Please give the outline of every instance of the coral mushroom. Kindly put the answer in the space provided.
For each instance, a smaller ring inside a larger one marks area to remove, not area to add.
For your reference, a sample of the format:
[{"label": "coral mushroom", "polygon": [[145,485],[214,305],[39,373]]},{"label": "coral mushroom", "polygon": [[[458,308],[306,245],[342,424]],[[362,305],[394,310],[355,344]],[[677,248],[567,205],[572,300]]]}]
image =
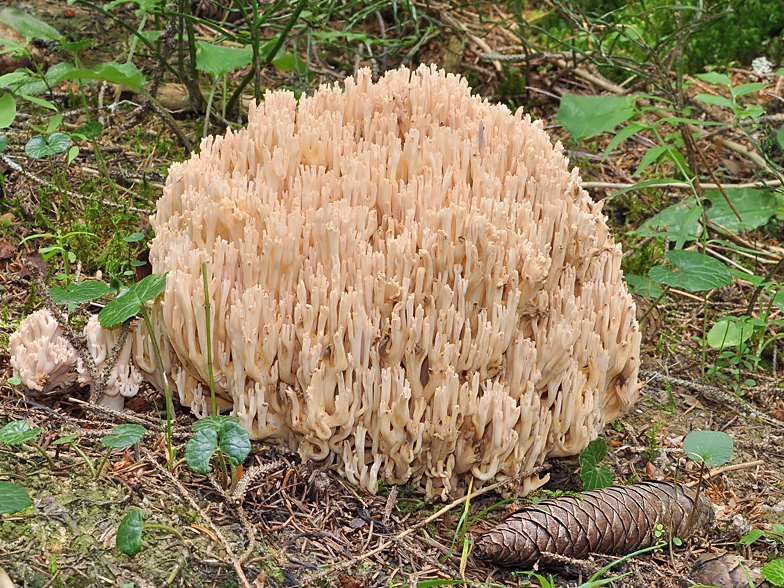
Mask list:
[{"label": "coral mushroom", "polygon": [[[298,449],[302,459],[340,459],[346,478],[373,492],[379,478],[393,485],[416,481],[432,496],[460,495],[471,477],[478,481],[507,478],[542,463],[546,457],[579,453],[607,422],[619,416],[636,398],[640,340],[633,303],[622,280],[620,246],[613,243],[599,205],[589,198],[561,150],[530,117],[472,95],[465,79],[423,66],[414,72],[401,67],[373,83],[368,69],[345,81],[345,89],[325,87],[298,102],[290,91],[269,92],[250,112],[246,129],[203,141],[200,154],[173,166],[152,222],[155,233],[150,258],[155,273],[169,271],[166,293],[154,308],[156,335],[182,403],[205,415],[208,377],[201,264],[207,261],[216,391],[255,439],[277,439]],[[152,370],[142,333],[137,331],[136,360]],[[521,481],[524,493],[543,481],[535,476]]]}]

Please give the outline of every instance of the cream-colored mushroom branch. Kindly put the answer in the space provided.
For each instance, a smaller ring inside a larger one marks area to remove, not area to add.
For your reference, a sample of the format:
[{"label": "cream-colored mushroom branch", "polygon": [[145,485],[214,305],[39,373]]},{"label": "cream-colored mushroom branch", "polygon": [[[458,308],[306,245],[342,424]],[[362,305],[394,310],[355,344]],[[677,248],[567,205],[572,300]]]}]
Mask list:
[{"label": "cream-colored mushroom branch", "polygon": [[[298,449],[302,459],[339,460],[348,479],[372,492],[381,478],[391,485],[417,481],[430,496],[454,496],[465,492],[470,476],[478,482],[509,477],[543,462],[546,457],[579,453],[606,423],[622,414],[636,398],[640,340],[633,302],[622,280],[620,246],[613,243],[599,205],[591,201],[561,150],[530,117],[472,95],[465,78],[424,67],[391,71],[374,85],[367,69],[341,87],[325,87],[299,101],[288,91],[271,92],[250,112],[248,128],[203,141],[200,154],[173,166],[152,222],[155,232],[150,258],[155,273],[169,272],[166,293],[153,309],[155,333],[180,400],[201,416],[208,414],[208,380],[201,264],[207,261],[216,388],[224,408],[230,407],[255,439],[276,439]],[[136,364],[149,375],[154,371],[145,330],[136,329]],[[525,479],[522,492],[530,491],[543,480]]]}]

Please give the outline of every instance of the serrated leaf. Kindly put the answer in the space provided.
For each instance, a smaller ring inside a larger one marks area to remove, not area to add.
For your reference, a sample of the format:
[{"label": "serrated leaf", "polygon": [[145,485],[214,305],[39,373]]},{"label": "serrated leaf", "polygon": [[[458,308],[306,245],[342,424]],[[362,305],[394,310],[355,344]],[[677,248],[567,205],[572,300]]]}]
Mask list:
[{"label": "serrated leaf", "polygon": [[36,438],[42,432],[42,428],[38,427],[31,429],[29,423],[23,420],[13,421],[5,425],[0,431],[0,443],[4,443],[8,445],[19,445]]},{"label": "serrated leaf", "polygon": [[731,455],[733,447],[733,442],[731,437],[727,433],[719,431],[713,431],[697,430],[690,433],[683,439],[683,449],[689,458],[696,461],[703,461],[709,468],[718,467],[726,463]]},{"label": "serrated leaf", "polygon": [[209,44],[198,40],[197,60],[196,63],[199,70],[207,72],[215,77],[219,77],[231,71],[245,67],[251,63],[253,58],[252,48],[248,47],[240,48],[233,48]]},{"label": "serrated leaf", "polygon": [[218,447],[218,432],[212,429],[206,428],[195,433],[188,442],[185,453],[186,461],[189,467],[193,470],[205,474],[213,471],[209,464],[212,456]]},{"label": "serrated leaf", "polygon": [[584,490],[591,490],[603,488],[613,485],[613,476],[611,471],[605,466],[601,466],[583,471],[581,468],[580,475]]},{"label": "serrated leaf", "polygon": [[14,513],[22,510],[32,505],[31,499],[27,490],[18,484],[11,482],[2,481],[0,484],[0,514]]},{"label": "serrated leaf", "polygon": [[220,432],[222,426],[226,423],[235,423],[238,427],[240,422],[237,416],[219,415],[217,416],[209,416],[201,419],[193,423],[192,428],[195,433],[202,430],[209,429]]},{"label": "serrated leaf", "polygon": [[648,277],[639,275],[629,274],[624,277],[631,293],[640,295],[651,300],[655,300],[659,298],[663,292],[662,288]]},{"label": "serrated leaf", "polygon": [[248,432],[237,423],[231,422],[226,422],[222,424],[220,432],[220,450],[229,457],[235,466],[239,466],[245,461],[251,450],[251,445]]},{"label": "serrated leaf", "polygon": [[0,129],[9,127],[15,119],[16,115],[16,103],[13,95],[9,93],[5,93],[0,98]]},{"label": "serrated leaf", "polygon": [[123,518],[118,528],[116,538],[116,547],[129,556],[141,552],[141,539],[143,527],[142,512],[139,510],[133,510]]},{"label": "serrated leaf", "polygon": [[702,74],[697,74],[696,77],[708,83],[713,84],[718,84],[723,85],[728,87],[731,86],[731,80],[727,75],[716,72],[710,72]]},{"label": "serrated leaf", "polygon": [[694,97],[695,101],[696,100],[703,103],[723,107],[732,107],[732,101],[726,97],[709,94],[699,94]]},{"label": "serrated leaf", "polygon": [[101,444],[109,448],[121,449],[132,446],[139,442],[147,431],[143,426],[134,424],[124,424],[113,427],[112,434],[107,435],[101,440]]},{"label": "serrated leaf", "polygon": [[667,252],[667,257],[679,271],[675,271],[665,266],[654,266],[649,272],[649,277],[657,283],[685,289],[690,292],[696,292],[709,290],[713,288],[720,288],[730,284],[732,279],[729,269],[721,262],[704,254],[692,251],[679,250]]},{"label": "serrated leaf", "polygon": [[83,282],[74,282],[68,285],[67,289],[52,287],[49,291],[56,305],[72,304],[77,305],[90,301],[98,299],[106,295],[109,288],[107,284],[97,281],[87,281]]},{"label": "serrated leaf", "polygon": [[48,136],[37,135],[31,138],[26,145],[25,150],[26,154],[34,159],[39,159],[52,156],[66,151],[70,145],[71,141],[70,137],[62,133],[53,133]]},{"label": "serrated leaf", "polygon": [[157,298],[166,288],[166,274],[151,274],[135,284],[104,307],[99,314],[101,325],[106,328],[110,328],[122,323],[140,312],[142,304]]},{"label": "serrated leaf", "polygon": [[584,96],[567,93],[562,98],[556,118],[571,134],[577,140],[591,138],[603,132],[612,131],[620,124],[632,118],[635,114],[634,104],[637,96]]},{"label": "serrated leaf", "polygon": [[723,349],[736,347],[747,340],[752,336],[754,329],[752,325],[740,321],[722,320],[713,325],[705,338],[709,346],[715,349]]},{"label": "serrated leaf", "polygon": [[764,566],[761,571],[767,581],[777,586],[781,586],[784,585],[784,560],[780,559],[775,559]]}]

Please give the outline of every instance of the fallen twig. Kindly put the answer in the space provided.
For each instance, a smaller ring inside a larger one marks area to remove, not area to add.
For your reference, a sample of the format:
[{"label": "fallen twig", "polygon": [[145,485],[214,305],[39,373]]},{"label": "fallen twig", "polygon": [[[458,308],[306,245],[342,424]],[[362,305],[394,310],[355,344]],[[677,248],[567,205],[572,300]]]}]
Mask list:
[{"label": "fallen twig", "polygon": [[[765,464],[765,460],[757,460],[748,462],[715,468],[704,474],[702,478],[705,481],[727,472],[753,468]],[[690,488],[695,486],[700,482],[697,480],[684,485]]]}]

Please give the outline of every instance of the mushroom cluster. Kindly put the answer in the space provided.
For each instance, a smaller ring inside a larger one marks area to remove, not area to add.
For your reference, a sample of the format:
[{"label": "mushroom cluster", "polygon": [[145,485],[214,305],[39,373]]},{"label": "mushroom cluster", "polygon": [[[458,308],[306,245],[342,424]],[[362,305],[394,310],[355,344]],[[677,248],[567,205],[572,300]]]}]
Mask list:
[{"label": "mushroom cluster", "polygon": [[[208,415],[208,376],[202,262],[207,262],[214,375],[217,394],[255,439],[276,439],[298,450],[303,459],[339,461],[346,478],[372,492],[381,478],[389,484],[419,483],[429,496],[455,496],[464,492],[471,476],[478,482],[511,477],[542,463],[547,456],[577,455],[608,421],[622,414],[636,398],[640,340],[633,302],[622,280],[620,245],[614,244],[598,203],[591,201],[558,145],[554,147],[538,121],[473,95],[464,78],[423,66],[413,72],[401,67],[373,83],[368,69],[342,87],[324,87],[299,101],[288,91],[268,92],[263,103],[250,108],[248,128],[203,141],[199,155],[173,166],[152,222],[155,233],[149,258],[155,273],[169,272],[165,294],[152,309],[155,331],[173,387],[198,416]],[[155,378],[146,329],[138,328],[134,350],[138,368]],[[521,492],[530,491],[544,481],[535,475],[522,481]]]}]

